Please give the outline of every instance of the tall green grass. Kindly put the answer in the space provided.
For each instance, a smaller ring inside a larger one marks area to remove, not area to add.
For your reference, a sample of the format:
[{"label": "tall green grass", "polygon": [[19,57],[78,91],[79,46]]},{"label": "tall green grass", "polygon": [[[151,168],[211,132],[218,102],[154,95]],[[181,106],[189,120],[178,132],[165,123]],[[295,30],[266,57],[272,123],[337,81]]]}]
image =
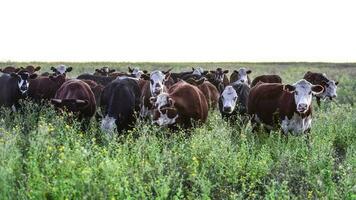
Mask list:
[{"label": "tall green grass", "polygon": [[[284,136],[278,132],[253,134],[249,123],[243,127],[223,121],[217,111],[210,112],[208,122],[189,131],[181,131],[171,132],[167,129],[154,126],[146,122],[138,122],[135,129],[124,134],[113,138],[100,131],[98,123],[93,120],[87,132],[82,132],[79,123],[70,120],[68,114],[58,115],[51,106],[40,107],[28,101],[21,102],[24,106],[22,112],[13,114],[6,108],[1,108],[0,131],[0,199],[169,199],[337,199],[356,199],[356,114],[354,104],[356,82],[350,74],[354,73],[355,68],[331,69],[330,74],[340,81],[337,103],[323,102],[321,108],[314,108],[312,129],[309,140],[304,136]],[[265,71],[277,71],[287,83],[295,81],[308,69],[323,71],[324,68],[309,66],[281,66],[271,63],[266,69],[262,66],[255,66],[254,73],[261,74]],[[342,73],[344,69],[350,73]]]}]

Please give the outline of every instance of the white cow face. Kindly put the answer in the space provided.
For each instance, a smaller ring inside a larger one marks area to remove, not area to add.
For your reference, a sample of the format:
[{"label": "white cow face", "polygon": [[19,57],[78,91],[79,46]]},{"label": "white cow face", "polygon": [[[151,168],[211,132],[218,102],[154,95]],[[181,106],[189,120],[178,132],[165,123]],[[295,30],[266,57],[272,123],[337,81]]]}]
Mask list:
[{"label": "white cow face", "polygon": [[325,91],[321,94],[320,95],[321,98],[330,98],[328,99],[332,100],[332,98],[336,98],[337,96],[337,87],[338,83],[336,80],[336,82],[333,80],[329,80],[331,81],[321,83],[324,85]]},{"label": "white cow face", "polygon": [[191,73],[194,75],[202,76],[204,72],[203,68],[199,67],[195,68],[192,68],[193,72]]},{"label": "white cow face", "polygon": [[175,124],[178,117],[178,115],[177,111],[174,106],[174,101],[172,98],[171,99],[167,93],[162,93],[155,97],[151,97],[151,102],[154,106],[153,116],[153,120],[152,122],[153,124],[157,124],[160,126],[164,126],[168,125]]},{"label": "white cow face", "polygon": [[56,67],[57,68],[51,67],[51,70],[56,74],[54,75],[59,75],[64,74],[68,72],[72,71],[72,67],[68,67],[65,65],[62,64]]},{"label": "white cow face", "polygon": [[26,71],[21,71],[18,73],[12,73],[11,76],[16,78],[19,81],[17,82],[19,90],[22,95],[25,95],[27,93],[29,85],[29,81],[30,77],[32,79],[37,77],[37,75],[35,74],[31,74],[31,75]]},{"label": "white cow face", "polygon": [[294,93],[294,98],[297,112],[302,113],[306,113],[308,110],[311,104],[312,100],[312,94],[316,95],[322,93],[323,91],[323,87],[319,85],[313,85],[307,81],[303,79],[299,81],[292,85],[285,85],[285,89],[290,92]]},{"label": "white cow face", "polygon": [[166,79],[166,75],[160,71],[156,70],[157,71],[153,71],[150,76],[150,87],[151,95],[154,97],[158,96],[160,94],[164,91],[164,83]]},{"label": "white cow face", "polygon": [[229,113],[229,114],[233,112],[236,106],[237,102],[238,96],[235,89],[231,86],[227,86],[224,90],[221,95],[222,106],[222,111],[225,113]]},{"label": "white cow face", "polygon": [[252,73],[251,72],[251,70],[247,70],[246,68],[241,68],[238,70],[233,71],[237,74],[237,78],[235,82],[236,83],[244,83],[248,84],[248,74]]}]

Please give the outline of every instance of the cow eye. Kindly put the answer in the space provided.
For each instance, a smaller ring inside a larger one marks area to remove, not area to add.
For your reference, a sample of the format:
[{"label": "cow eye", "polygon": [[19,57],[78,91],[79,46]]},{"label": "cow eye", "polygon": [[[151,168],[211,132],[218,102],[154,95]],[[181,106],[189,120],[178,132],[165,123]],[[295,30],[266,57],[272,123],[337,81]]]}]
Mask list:
[{"label": "cow eye", "polygon": [[151,79],[150,81],[153,86],[154,82],[154,81]]},{"label": "cow eye", "polygon": [[310,90],[309,95],[312,93]]},{"label": "cow eye", "polygon": [[298,95],[298,93],[299,92],[295,91],[295,95]]}]

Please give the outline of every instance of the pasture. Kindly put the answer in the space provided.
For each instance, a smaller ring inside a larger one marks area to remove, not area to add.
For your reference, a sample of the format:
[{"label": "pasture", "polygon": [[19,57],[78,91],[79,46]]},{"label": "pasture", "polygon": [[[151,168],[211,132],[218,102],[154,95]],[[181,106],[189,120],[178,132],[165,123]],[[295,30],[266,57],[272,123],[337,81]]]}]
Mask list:
[{"label": "pasture", "polygon": [[[1,108],[0,123],[0,199],[229,199],[356,199],[356,108],[354,104],[356,100],[356,64],[310,63],[62,63],[74,68],[67,76],[74,77],[85,72],[93,72],[95,68],[106,66],[126,72],[128,66],[149,70],[173,68],[174,72],[189,70],[198,66],[208,69],[222,68],[231,70],[245,67],[252,70],[251,78],[264,74],[279,74],[285,83],[293,83],[301,79],[306,71],[322,72],[339,81],[338,96],[333,102],[324,101],[319,109],[313,101],[313,122],[308,143],[305,135],[286,137],[279,132],[263,133],[252,133],[250,123],[243,126],[228,123],[222,119],[218,111],[209,111],[208,122],[189,131],[171,131],[143,121],[138,122],[133,130],[113,138],[100,131],[100,124],[93,119],[88,130],[84,132],[80,130],[80,124],[71,118],[70,114],[59,115],[51,105],[41,107],[29,101],[22,101],[23,109],[17,113],[11,113],[11,109]],[[42,66],[41,72],[49,71],[50,67],[60,63],[0,63],[1,68],[9,65],[24,66],[29,64]]]}]

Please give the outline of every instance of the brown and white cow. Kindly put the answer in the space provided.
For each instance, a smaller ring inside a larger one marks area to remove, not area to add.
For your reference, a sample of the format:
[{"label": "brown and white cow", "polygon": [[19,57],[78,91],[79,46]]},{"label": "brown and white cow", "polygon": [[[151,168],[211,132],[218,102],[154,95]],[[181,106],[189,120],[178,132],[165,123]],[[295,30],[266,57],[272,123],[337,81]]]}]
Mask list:
[{"label": "brown and white cow", "polygon": [[58,108],[62,109],[64,108],[71,112],[75,113],[79,119],[89,119],[95,114],[96,108],[96,104],[95,97],[89,85],[82,81],[77,79],[73,79],[65,82],[57,91],[55,95],[54,99],[51,99],[51,103]]},{"label": "brown and white cow", "polygon": [[278,119],[274,117],[279,117],[281,127],[284,133],[292,132],[293,133],[303,133],[309,131],[311,127],[312,117],[312,94],[318,94],[323,92],[323,87],[319,85],[314,85],[303,79],[292,85],[285,85],[278,83],[264,83],[260,82],[250,90],[248,101],[248,112],[252,117],[252,124],[261,123],[268,129],[272,129],[277,126],[276,122]]},{"label": "brown and white cow", "polygon": [[324,89],[325,90],[321,93],[316,95],[315,94],[318,106],[320,106],[320,100],[323,99],[329,98],[331,100],[337,97],[337,89],[338,81],[330,80],[326,77],[326,74],[318,73],[316,73],[309,71],[304,75],[304,79],[308,81],[313,84],[317,84],[322,86]]},{"label": "brown and white cow", "polygon": [[213,109],[217,108],[218,103],[220,96],[220,94],[216,87],[211,83],[204,78],[197,80],[191,78],[187,80],[187,82],[197,87],[202,91],[205,96],[208,103],[208,107]]},{"label": "brown and white cow", "polygon": [[[150,99],[151,97],[155,97],[162,93],[162,92],[166,92],[168,87],[166,86],[166,82],[170,80],[170,70],[166,71],[162,71],[156,70],[152,72],[151,72],[149,76],[149,80],[146,80],[142,79],[139,81],[139,85],[141,92],[141,107],[140,116],[143,117],[147,117],[151,115],[152,103],[151,105]],[[147,78],[148,75],[144,74],[143,77]]]},{"label": "brown and white cow", "polygon": [[192,125],[192,121],[205,122],[207,118],[208,114],[208,104],[206,99],[204,95],[197,87],[183,81],[179,81],[168,90],[168,94],[164,92],[155,97],[151,97],[151,101],[154,106],[153,115],[153,123],[161,126],[165,126],[174,127],[175,125],[179,125],[183,128],[190,128]]},{"label": "brown and white cow", "polygon": [[255,86],[259,81],[266,83],[282,83],[282,80],[280,76],[278,75],[262,75],[255,77],[252,82],[251,87]]},{"label": "brown and white cow", "polygon": [[230,77],[230,82],[231,84],[238,83],[244,83],[250,85],[251,83],[250,79],[248,75],[253,71],[249,70],[245,69],[247,68],[241,68],[238,70],[234,70]]}]

